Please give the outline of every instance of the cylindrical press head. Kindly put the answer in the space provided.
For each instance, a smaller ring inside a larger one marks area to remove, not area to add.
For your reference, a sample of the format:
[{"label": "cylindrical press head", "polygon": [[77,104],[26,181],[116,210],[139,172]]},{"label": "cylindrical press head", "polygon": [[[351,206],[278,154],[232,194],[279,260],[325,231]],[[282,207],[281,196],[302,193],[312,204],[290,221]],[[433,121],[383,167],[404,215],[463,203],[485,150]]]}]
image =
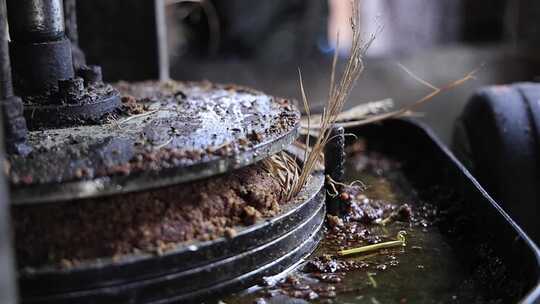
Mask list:
[{"label": "cylindrical press head", "polygon": [[7,0],[9,24],[10,28],[11,40],[18,42],[41,42],[54,40],[58,40],[64,37],[65,27],[64,21],[63,4],[62,0]]}]

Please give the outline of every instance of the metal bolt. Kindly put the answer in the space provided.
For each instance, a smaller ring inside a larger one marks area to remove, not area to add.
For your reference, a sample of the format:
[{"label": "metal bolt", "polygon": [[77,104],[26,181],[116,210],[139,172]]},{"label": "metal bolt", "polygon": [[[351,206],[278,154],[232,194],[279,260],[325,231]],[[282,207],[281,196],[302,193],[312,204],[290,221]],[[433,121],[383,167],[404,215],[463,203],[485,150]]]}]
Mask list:
[{"label": "metal bolt", "polygon": [[[332,127],[329,141],[326,145],[324,150],[325,162],[325,174],[331,177],[333,181],[343,182],[344,178],[345,150],[345,144],[344,127]],[[338,194],[335,197],[328,196],[327,201],[327,209],[329,214],[335,215],[339,215],[343,210],[344,205]],[[341,187],[338,186],[338,192]],[[326,186],[330,189],[329,185]]]},{"label": "metal bolt", "polygon": [[84,92],[84,80],[79,77],[65,80],[58,80],[59,92],[61,97],[64,102],[69,103],[75,103],[80,100],[82,95]]},{"label": "metal bolt", "polygon": [[77,71],[77,75],[83,78],[86,85],[90,85],[103,82],[102,77],[102,71],[100,66],[94,65],[88,65],[90,66],[85,66],[78,69]]}]

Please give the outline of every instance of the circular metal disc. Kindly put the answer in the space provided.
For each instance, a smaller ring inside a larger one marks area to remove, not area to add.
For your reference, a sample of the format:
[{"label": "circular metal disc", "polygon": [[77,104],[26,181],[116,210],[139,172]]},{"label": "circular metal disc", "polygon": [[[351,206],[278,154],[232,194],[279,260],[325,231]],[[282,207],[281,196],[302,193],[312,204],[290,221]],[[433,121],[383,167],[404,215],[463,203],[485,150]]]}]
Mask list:
[{"label": "circular metal disc", "polygon": [[[312,252],[320,239],[319,233],[325,218],[324,190],[323,186],[324,178],[322,174],[317,174],[301,194],[308,199],[292,202],[282,214],[273,218],[261,220],[258,224],[248,227],[238,227],[239,234],[232,239],[222,238],[212,241],[190,243],[162,255],[141,254],[122,257],[116,260],[104,259],[72,269],[36,269],[20,274],[19,281],[24,303],[86,303],[109,302],[114,299],[116,303],[151,302],[149,297],[166,302],[176,298],[187,300],[227,292],[238,290],[248,287],[263,276],[278,273],[274,266],[278,261],[287,260],[280,268],[286,268]],[[236,288],[232,289],[229,284],[243,280]]]},{"label": "circular metal disc", "polygon": [[[325,200],[324,175],[322,171],[316,171],[295,198],[282,206],[282,211],[274,217],[261,219],[254,225],[245,227],[241,226],[234,227],[238,234],[231,238],[222,237],[212,241],[196,241],[178,244],[176,248],[158,255],[146,253],[130,254],[114,258],[105,258],[88,261],[69,269],[50,266],[24,270],[19,275],[19,282],[23,303],[87,303],[108,302],[123,303],[144,302],[175,303],[179,302],[198,303],[214,296],[240,290],[253,285],[264,276],[273,275],[287,269],[312,252],[320,241],[321,231],[325,216]],[[287,151],[300,157],[302,151],[290,146]]]},{"label": "circular metal disc", "polygon": [[145,82],[132,84],[122,83],[116,86],[123,95],[123,114],[109,118],[105,124],[90,125],[30,132],[28,141],[34,151],[27,157],[13,155],[9,157],[8,175],[11,180],[12,204],[31,204],[63,201],[138,191],[191,181],[219,174],[251,164],[282,150],[296,138],[299,124],[299,112],[290,101],[273,97],[250,89],[228,85],[215,85],[207,82],[199,83],[167,82]]},{"label": "circular metal disc", "polygon": [[82,122],[89,121],[97,121],[105,115],[114,111],[120,106],[120,97],[118,92],[109,85],[105,85],[94,89],[96,93],[82,102],[75,104],[51,105],[42,105],[36,104],[24,106],[24,114],[29,129],[34,129],[51,126],[68,126]]}]

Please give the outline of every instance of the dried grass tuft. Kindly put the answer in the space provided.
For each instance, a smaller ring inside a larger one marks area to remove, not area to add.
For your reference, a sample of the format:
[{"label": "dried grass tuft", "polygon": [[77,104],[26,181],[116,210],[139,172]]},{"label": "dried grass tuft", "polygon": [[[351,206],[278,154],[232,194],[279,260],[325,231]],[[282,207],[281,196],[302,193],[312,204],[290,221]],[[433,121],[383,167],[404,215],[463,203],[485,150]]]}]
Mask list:
[{"label": "dried grass tuft", "polygon": [[[267,170],[276,176],[282,184],[285,191],[284,197],[289,200],[296,196],[307,182],[322,158],[324,147],[330,139],[331,130],[338,116],[341,112],[356,81],[363,71],[364,67],[363,58],[367,50],[375,38],[375,35],[371,35],[367,41],[362,40],[360,31],[357,23],[359,19],[359,0],[353,0],[353,12],[351,20],[351,26],[353,34],[353,39],[351,47],[350,55],[344,70],[338,82],[336,82],[336,68],[338,56],[337,52],[335,52],[332,63],[330,87],[327,103],[323,111],[318,128],[319,134],[313,146],[310,145],[310,136],[306,136],[306,140],[304,153],[304,157],[301,167],[293,158],[285,156],[287,153],[281,153],[269,159],[266,164]],[[308,99],[304,87],[301,71],[299,69],[299,83],[302,96],[302,100],[308,117],[307,123],[309,128],[311,128],[309,105]],[[339,34],[337,43],[339,46]],[[285,176],[292,173],[292,176]]]},{"label": "dried grass tuft", "polygon": [[296,159],[289,154],[285,152],[280,152],[266,159],[262,163],[264,169],[273,177],[277,179],[283,191],[281,195],[281,199],[285,201],[289,201],[295,197],[297,193],[293,193],[289,189],[294,189],[299,181],[299,178],[301,170],[299,165]]},{"label": "dried grass tuft", "polygon": [[[265,161],[265,167],[267,171],[278,179],[284,190],[283,198],[288,201],[292,199],[300,192],[320,163],[324,156],[323,154],[324,148],[329,141],[332,128],[336,125],[346,127],[359,126],[401,116],[410,115],[413,110],[429,101],[434,97],[444,92],[460,85],[473,78],[476,70],[469,73],[459,79],[439,88],[419,77],[402,65],[399,66],[414,79],[431,89],[430,93],[411,104],[398,110],[388,112],[388,100],[379,102],[368,109],[359,108],[344,115],[342,110],[355,83],[364,70],[364,64],[363,59],[368,49],[374,40],[376,35],[372,33],[367,40],[363,40],[357,23],[359,19],[359,0],[353,0],[353,11],[351,21],[353,37],[350,53],[346,66],[337,83],[336,80],[337,52],[334,53],[332,64],[328,99],[321,115],[312,117],[310,111],[308,99],[304,87],[301,71],[299,69],[299,83],[302,99],[306,114],[306,119],[301,123],[306,135],[303,160],[301,165],[287,153],[283,152],[273,156]],[[310,145],[310,135],[313,129],[317,135],[314,145]],[[312,122],[316,122],[317,126],[312,126]],[[337,44],[336,50],[339,45],[339,34]],[[330,185],[339,183],[331,181]]]},{"label": "dried grass tuft", "polygon": [[[363,71],[364,67],[363,58],[367,50],[376,37],[372,34],[367,41],[361,40],[361,33],[357,23],[359,20],[359,0],[353,0],[353,12],[351,20],[351,26],[353,34],[350,54],[344,70],[338,82],[336,82],[336,68],[338,56],[337,52],[334,53],[332,64],[330,84],[328,99],[321,118],[319,128],[319,135],[316,140],[314,145],[310,148],[309,140],[310,136],[306,136],[306,150],[305,155],[297,182],[293,183],[292,188],[288,189],[287,197],[294,197],[308,181],[311,175],[320,161],[323,154],[324,148],[330,139],[331,131],[334,124],[342,110],[355,83]],[[309,102],[304,87],[301,73],[299,70],[299,80],[303,103],[306,109],[306,112],[309,116]],[[339,34],[337,44],[339,46]]]}]

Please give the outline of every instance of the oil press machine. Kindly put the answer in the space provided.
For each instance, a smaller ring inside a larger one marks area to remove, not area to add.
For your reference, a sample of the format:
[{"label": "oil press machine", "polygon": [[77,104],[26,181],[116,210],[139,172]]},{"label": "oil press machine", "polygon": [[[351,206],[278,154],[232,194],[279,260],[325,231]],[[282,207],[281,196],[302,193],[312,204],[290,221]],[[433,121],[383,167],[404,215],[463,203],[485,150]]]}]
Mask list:
[{"label": "oil press machine", "polygon": [[[4,174],[0,175],[0,303],[174,303],[197,302],[252,286],[265,277],[293,268],[318,246],[326,210],[323,172],[316,171],[301,191],[291,200],[279,200],[280,186],[270,180],[264,166],[269,157],[285,151],[301,160],[301,151],[292,144],[299,135],[300,113],[292,101],[267,95],[249,88],[203,82],[156,81],[105,83],[102,74],[126,72],[125,79],[135,79],[133,66],[143,65],[133,53],[155,56],[147,66],[160,72],[161,79],[167,79],[167,59],[162,43],[165,38],[163,8],[152,1],[130,1],[140,11],[151,16],[149,30],[157,36],[135,46],[124,46],[118,53],[127,58],[121,68],[111,71],[90,64],[79,46],[75,0],[0,0],[0,94],[5,151]],[[538,248],[499,207],[429,130],[411,121],[391,120],[380,125],[348,130],[381,146],[383,151],[399,156],[413,164],[411,178],[447,186],[466,202],[474,202],[458,210],[467,217],[452,216],[448,229],[459,232],[458,251],[466,246],[473,269],[484,257],[476,252],[478,240],[488,243],[507,262],[509,277],[525,286],[521,295],[526,303],[536,302],[540,293]],[[529,85],[514,90],[496,88],[475,98],[456,135],[477,169],[476,176],[505,177],[501,185],[509,189],[506,180],[516,180],[514,175],[492,173],[493,164],[518,154],[510,149],[496,148],[501,154],[491,154],[493,138],[521,139],[529,145],[515,145],[515,141],[502,141],[500,146],[519,147],[531,158],[517,158],[520,176],[537,176],[538,132],[536,90]],[[343,174],[343,130],[335,129],[341,135],[327,147],[326,172],[336,180]],[[508,96],[526,99],[518,114],[524,119],[504,120],[504,128],[497,127],[511,111],[485,111],[491,105],[507,105]],[[528,201],[534,201],[536,180],[531,178],[512,187]],[[125,11],[118,9],[90,16],[94,22],[104,22]],[[501,115],[479,120],[479,116],[494,112]],[[484,280],[498,285],[496,273]],[[501,129],[504,133],[486,136],[487,132]],[[121,34],[116,26],[107,37]],[[519,122],[531,123],[526,133]],[[330,212],[338,212],[335,204],[329,204]],[[146,52],[148,44],[159,51]],[[92,38],[107,40],[101,33]],[[532,209],[528,206],[521,211],[530,214]],[[134,17],[133,23],[147,24]],[[509,130],[521,136],[507,136]],[[122,29],[136,26],[128,23]]]},{"label": "oil press machine", "polygon": [[[178,206],[192,194],[243,176],[239,171],[249,165],[258,166],[262,160],[286,149],[297,138],[300,113],[291,101],[266,95],[248,88],[207,83],[160,82],[120,83],[114,86],[103,82],[101,67],[86,64],[84,53],[78,46],[75,0],[8,0],[0,6],[0,94],[5,147],[7,152],[4,172],[10,195],[3,191],[1,208],[2,222],[1,239],[4,292],[0,298],[1,303],[15,303],[18,285],[18,301],[25,303],[160,303],[191,301],[248,286],[264,276],[277,273],[290,267],[313,250],[318,242],[325,212],[322,174],[316,173],[297,197],[266,217],[255,216],[265,211],[246,207],[237,216],[245,224],[207,233],[207,237],[186,238],[187,232],[200,236],[204,220],[211,221],[213,207],[229,210],[230,200],[223,198],[223,205],[213,206],[198,213],[203,221],[196,232],[184,231],[199,217],[186,218],[186,209]],[[258,200],[249,188],[236,193],[242,201]],[[159,205],[163,212],[150,219],[144,217]],[[145,238],[153,249],[145,250],[138,245]],[[155,234],[160,234],[159,240],[148,239]],[[10,240],[10,229],[15,234],[14,240]]]}]

